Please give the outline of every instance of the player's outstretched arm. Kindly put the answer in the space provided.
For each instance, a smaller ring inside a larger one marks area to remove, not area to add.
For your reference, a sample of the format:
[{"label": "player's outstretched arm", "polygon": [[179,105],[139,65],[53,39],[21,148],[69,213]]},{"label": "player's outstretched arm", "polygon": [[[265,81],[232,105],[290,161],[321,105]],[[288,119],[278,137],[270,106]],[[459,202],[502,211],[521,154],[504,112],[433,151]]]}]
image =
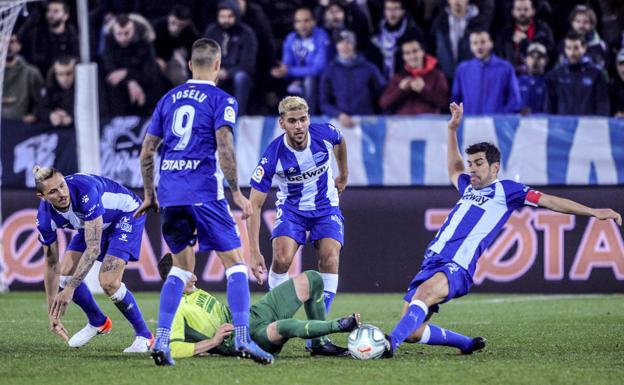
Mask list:
[{"label": "player's outstretched arm", "polygon": [[144,214],[146,214],[151,208],[158,212],[159,210],[159,206],[154,181],[154,155],[162,139],[154,135],[147,133],[143,142],[140,157],[141,170],[144,188],[144,201],[134,214],[134,218]]},{"label": "player's outstretched arm", "polygon": [[50,308],[50,314],[52,318],[59,319],[63,316],[68,306],[72,299],[75,290],[82,282],[98,257],[100,253],[101,242],[103,226],[103,218],[100,216],[90,221],[86,221],[84,231],[85,236],[86,248],[71,279],[68,283],[64,290],[57,294]]},{"label": "player's outstretched arm", "polygon": [[622,218],[620,214],[609,208],[591,208],[571,200],[547,194],[541,194],[538,203],[539,206],[558,212],[570,214],[582,215],[595,217],[600,220],[606,220],[613,219],[618,225],[622,226]]},{"label": "player's outstretched arm", "polygon": [[243,219],[248,218],[252,213],[252,207],[250,203],[240,191],[238,183],[236,155],[234,150],[232,130],[229,126],[222,126],[217,131],[216,136],[220,167],[229,185],[235,203],[243,212]]},{"label": "player's outstretched arm", "polygon": [[[49,314],[54,299],[58,293],[60,269],[58,242],[56,241],[49,245],[43,245],[45,262],[44,277],[44,284],[48,309]],[[59,320],[49,316],[49,324],[50,330],[59,336],[65,341],[69,341],[69,334],[67,330]]]},{"label": "player's outstretched arm", "polygon": [[345,189],[347,184],[348,178],[347,148],[346,141],[343,135],[341,142],[333,146],[333,151],[338,165],[339,175],[335,178],[334,182],[339,194],[341,194]]},{"label": "player's outstretched arm", "polygon": [[263,285],[264,275],[267,271],[264,257],[260,251],[259,242],[259,235],[261,219],[261,213],[262,207],[266,199],[267,194],[252,188],[251,190],[249,199],[252,206],[253,212],[247,219],[247,230],[250,248],[250,266],[252,273],[257,280],[258,284]]},{"label": "player's outstretched arm", "polygon": [[450,104],[451,118],[448,123],[447,161],[448,172],[450,180],[455,187],[458,188],[458,179],[460,174],[464,172],[464,163],[459,148],[457,137],[457,129],[459,128],[463,114],[463,103],[457,104],[453,102]]}]

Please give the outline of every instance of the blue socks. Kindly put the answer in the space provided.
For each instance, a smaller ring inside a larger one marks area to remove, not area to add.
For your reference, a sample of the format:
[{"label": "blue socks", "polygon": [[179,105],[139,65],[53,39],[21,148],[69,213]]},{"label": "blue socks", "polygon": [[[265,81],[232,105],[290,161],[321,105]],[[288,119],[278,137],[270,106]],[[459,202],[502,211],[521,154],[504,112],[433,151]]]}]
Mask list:
[{"label": "blue socks", "polygon": [[468,337],[432,324],[429,324],[425,329],[419,343],[430,345],[438,345],[454,347],[464,350],[468,350],[472,345],[472,338]]},{"label": "blue socks", "polygon": [[237,264],[226,269],[227,285],[227,301],[232,314],[232,319],[235,329],[235,333],[238,338],[243,338],[247,341],[250,340],[248,333],[249,320],[250,298],[247,270],[247,266],[243,264]]},{"label": "blue socks", "polygon": [[132,325],[135,331],[136,336],[140,336],[149,339],[152,335],[147,326],[143,318],[140,308],[139,308],[131,291],[127,289],[123,282],[120,287],[111,297],[111,299],[115,305]]},{"label": "blue socks", "polygon": [[165,341],[161,342],[168,346],[168,338],[172,323],[183,294],[184,288],[186,284],[192,276],[192,273],[174,266],[171,270],[161,290],[160,299],[158,323],[157,336],[165,337]]},{"label": "blue socks", "polygon": [[103,326],[106,321],[106,317],[97,304],[92,294],[85,283],[81,282],[79,286],[75,289],[72,300],[83,310],[87,317],[89,324],[95,327]]},{"label": "blue socks", "polygon": [[424,321],[429,309],[426,304],[419,300],[413,300],[410,304],[406,313],[397,324],[393,330],[389,335],[392,345],[392,349],[396,350],[400,344],[404,343],[404,340],[420,327]]},{"label": "blue socks", "polygon": [[329,314],[329,311],[334,298],[336,294],[328,291],[324,291],[323,293],[324,301],[325,306],[326,314]]}]

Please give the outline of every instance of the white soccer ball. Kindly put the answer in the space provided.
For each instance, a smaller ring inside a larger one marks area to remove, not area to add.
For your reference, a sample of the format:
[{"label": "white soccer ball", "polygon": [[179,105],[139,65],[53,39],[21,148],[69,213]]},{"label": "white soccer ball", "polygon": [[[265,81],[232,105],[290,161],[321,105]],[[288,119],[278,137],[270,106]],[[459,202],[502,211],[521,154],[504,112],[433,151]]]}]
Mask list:
[{"label": "white soccer ball", "polygon": [[353,358],[361,360],[376,359],[380,357],[384,353],[386,341],[383,332],[378,327],[368,324],[363,324],[357,329],[351,332],[348,338],[348,348]]}]

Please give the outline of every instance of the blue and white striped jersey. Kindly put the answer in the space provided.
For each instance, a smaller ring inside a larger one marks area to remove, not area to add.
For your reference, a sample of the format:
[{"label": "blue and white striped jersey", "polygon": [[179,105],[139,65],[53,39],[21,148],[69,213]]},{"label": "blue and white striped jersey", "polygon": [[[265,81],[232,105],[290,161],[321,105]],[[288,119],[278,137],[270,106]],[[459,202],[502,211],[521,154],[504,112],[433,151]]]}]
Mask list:
[{"label": "blue and white striped jersey", "polygon": [[284,133],[269,144],[253,174],[250,183],[252,188],[265,193],[269,191],[274,177],[276,178],[278,187],[276,207],[282,206],[297,211],[304,216],[313,217],[327,214],[339,205],[338,191],[335,187],[332,170],[333,146],[342,142],[342,135],[340,131],[330,124],[309,124],[307,147],[303,151],[298,151],[290,147]]},{"label": "blue and white striped jersey", "polygon": [[216,132],[220,127],[228,126],[233,130],[236,123],[238,104],[235,98],[217,87],[213,81],[189,80],[185,83],[174,88],[162,97],[153,113],[148,133],[163,139],[161,153],[160,176],[158,187],[158,200],[162,207],[199,204],[216,200],[224,199],[223,186],[223,174],[220,168],[217,149]]},{"label": "blue and white striped jersey", "polygon": [[[64,177],[69,190],[70,200],[70,209],[66,212],[58,212],[48,201],[42,200],[38,208],[37,225],[40,235],[39,239],[42,244],[49,245],[57,240],[56,229],[61,228],[80,230],[84,229],[84,222],[93,220],[102,215],[104,224],[104,229],[108,228],[112,223],[116,223],[129,213],[133,213],[140,205],[141,201],[139,197],[125,187],[109,179],[95,175],[78,173]],[[125,225],[121,222],[120,227]]]},{"label": "blue and white striped jersey", "polygon": [[495,181],[490,185],[478,190],[474,189],[470,183],[470,176],[466,174],[461,174],[458,179],[458,189],[462,197],[449,214],[433,240],[428,246],[428,250],[434,252],[444,259],[455,262],[473,275],[476,268],[477,260],[492,243],[513,211],[525,205],[536,206],[541,194],[520,183],[509,180]]}]

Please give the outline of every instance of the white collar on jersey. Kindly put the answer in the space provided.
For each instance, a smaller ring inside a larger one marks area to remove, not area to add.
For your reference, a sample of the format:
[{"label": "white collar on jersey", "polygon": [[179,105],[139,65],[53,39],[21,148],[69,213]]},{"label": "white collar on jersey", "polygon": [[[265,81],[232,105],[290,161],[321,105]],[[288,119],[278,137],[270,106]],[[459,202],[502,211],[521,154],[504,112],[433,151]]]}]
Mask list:
[{"label": "white collar on jersey", "polygon": [[492,183],[488,185],[483,187],[480,189],[474,189],[474,187],[472,188],[476,191],[479,191],[492,186],[499,182],[499,179],[495,179]]},{"label": "white collar on jersey", "polygon": [[310,148],[311,142],[311,138],[309,130],[308,129],[307,136],[307,141],[306,148],[303,150],[298,150],[290,146],[287,140],[287,135],[288,134],[284,133],[283,138],[284,143],[288,149],[294,152],[299,152],[304,151]]},{"label": "white collar on jersey", "polygon": [[216,86],[215,82],[214,81],[204,80],[193,79],[189,79],[188,81],[187,79],[187,83],[200,84],[206,84],[214,86]]}]

